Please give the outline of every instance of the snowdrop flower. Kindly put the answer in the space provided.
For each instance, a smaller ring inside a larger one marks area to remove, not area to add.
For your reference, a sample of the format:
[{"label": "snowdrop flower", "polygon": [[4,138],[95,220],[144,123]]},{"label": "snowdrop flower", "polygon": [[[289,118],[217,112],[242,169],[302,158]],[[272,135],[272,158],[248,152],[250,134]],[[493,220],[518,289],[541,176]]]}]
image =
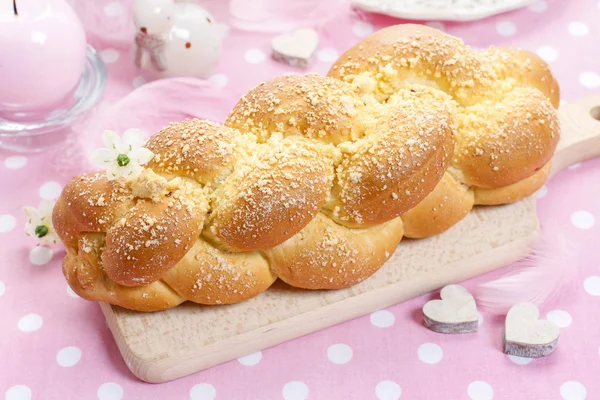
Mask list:
[{"label": "snowdrop flower", "polygon": [[58,237],[52,223],[52,212],[55,202],[47,200],[41,203],[37,209],[33,207],[24,207],[24,211],[28,218],[25,229],[28,236],[36,237],[39,244],[46,245],[52,243],[57,243]]},{"label": "snowdrop flower", "polygon": [[113,180],[119,177],[124,177],[130,179],[135,179],[144,169],[141,165],[148,163],[155,156],[152,152],[144,147],[145,141],[142,132],[138,129],[129,129],[124,132],[122,139],[115,131],[106,130],[103,135],[103,140],[105,148],[96,149],[91,156],[92,162],[97,166],[106,169],[108,179]]}]

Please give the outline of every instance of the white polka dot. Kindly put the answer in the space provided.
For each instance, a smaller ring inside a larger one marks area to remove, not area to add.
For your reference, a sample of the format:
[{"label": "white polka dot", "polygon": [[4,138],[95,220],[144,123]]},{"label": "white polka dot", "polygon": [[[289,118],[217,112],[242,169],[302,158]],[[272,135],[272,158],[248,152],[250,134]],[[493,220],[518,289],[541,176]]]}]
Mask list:
[{"label": "white polka dot", "polygon": [[516,33],[517,29],[516,25],[514,23],[506,21],[502,21],[504,22],[498,22],[496,25],[496,30],[499,35],[507,37],[512,36]]},{"label": "white polka dot", "polygon": [[514,363],[520,365],[526,365],[530,363],[530,362],[534,360],[532,358],[516,356],[512,355],[508,355],[508,358]]},{"label": "white polka dot", "polygon": [[0,297],[4,295],[5,291],[5,286],[4,282],[0,281]]},{"label": "white polka dot", "polygon": [[41,186],[39,190],[39,194],[43,199],[48,200],[52,200],[57,199],[60,195],[62,189],[60,183],[53,181],[48,181]]},{"label": "white polka dot", "polygon": [[253,366],[257,364],[261,361],[262,357],[262,353],[263,352],[259,351],[254,353],[238,358],[238,363],[239,361],[242,365],[249,366]]},{"label": "white polka dot", "polygon": [[336,364],[345,364],[349,362],[352,358],[353,354],[353,350],[349,345],[341,343],[340,343],[329,346],[327,353],[328,359],[332,362]]},{"label": "white polka dot", "polygon": [[588,71],[589,72],[583,72],[579,77],[579,81],[581,85],[587,88],[593,88],[591,89],[598,88],[600,85],[600,77],[597,73]]},{"label": "white polka dot", "polygon": [[354,34],[358,37],[366,37],[370,35],[373,31],[373,26],[369,23],[361,21],[358,21],[353,24],[352,30]]},{"label": "white polka dot", "polygon": [[568,25],[568,29],[570,33],[574,36],[585,36],[589,33],[589,29],[587,25],[585,23],[579,22],[572,22]]},{"label": "white polka dot", "polygon": [[97,393],[98,400],[120,400],[123,398],[124,392],[123,388],[119,384],[112,382],[108,382],[103,384],[98,388]]},{"label": "white polka dot", "polygon": [[475,381],[470,383],[467,390],[469,398],[472,400],[493,400],[493,388],[487,383],[483,381]]},{"label": "white polka dot", "polygon": [[389,327],[393,325],[395,321],[395,316],[390,311],[384,310],[380,310],[375,312],[370,315],[370,322],[375,326],[380,328],[384,328]]},{"label": "white polka dot", "polygon": [[266,57],[264,52],[263,51],[259,49],[254,48],[246,51],[244,56],[245,60],[249,63],[254,64],[260,63],[264,61]]},{"label": "white polka dot", "polygon": [[14,216],[7,214],[2,214],[4,215],[0,215],[0,233],[6,233],[12,230],[16,225],[17,220]]},{"label": "white polka dot", "polygon": [[107,16],[114,17],[119,16],[123,14],[125,10],[125,8],[121,2],[118,1],[114,1],[109,3],[104,6],[104,14]]},{"label": "white polka dot", "polygon": [[216,74],[214,75],[213,75],[208,79],[212,86],[219,87],[224,87],[226,86],[228,82],[228,78],[226,75],[222,74]]},{"label": "white polka dot", "polygon": [[59,365],[63,367],[71,367],[75,365],[80,361],[81,357],[81,351],[78,347],[70,346],[62,349],[57,353],[56,360]]},{"label": "white polka dot", "polygon": [[481,313],[478,312],[478,327],[481,327],[484,322],[484,319]]},{"label": "white polka dot", "polygon": [[388,380],[382,381],[377,384],[375,390],[376,395],[379,400],[398,400],[402,394],[401,388],[396,382]]},{"label": "white polka dot", "polygon": [[308,398],[309,390],[306,384],[302,382],[298,381],[290,381],[284,385],[282,392],[283,398],[285,400],[304,400]]},{"label": "white polka dot", "polygon": [[71,287],[67,285],[66,289],[67,293],[70,297],[77,298],[79,298],[79,296],[73,291]]},{"label": "white polka dot", "polygon": [[24,156],[13,156],[6,158],[4,162],[5,167],[9,169],[19,169],[23,167],[27,164],[28,159]]},{"label": "white polka dot", "polygon": [[29,254],[29,258],[30,262],[36,265],[44,265],[48,263],[52,258],[53,254],[53,250],[48,247],[44,246],[36,246],[31,249]]},{"label": "white polka dot", "polygon": [[322,49],[317,52],[317,57],[320,61],[325,62],[332,62],[336,60],[339,56],[338,52],[335,49],[331,48],[324,48],[326,49]]},{"label": "white polka dot", "polygon": [[24,385],[17,385],[9,388],[6,392],[5,396],[5,400],[30,400],[32,397],[32,392],[30,388]]},{"label": "white polka dot", "polygon": [[550,63],[556,60],[558,56],[558,51],[554,48],[550,46],[541,46],[536,51],[537,55],[547,62]]},{"label": "white polka dot", "polygon": [[545,185],[543,185],[537,192],[537,198],[542,198],[546,196],[548,192],[547,186]]},{"label": "white polka dot", "polygon": [[580,382],[574,381],[567,381],[561,385],[560,390],[561,397],[565,400],[582,400],[586,399],[587,393],[586,388]]},{"label": "white polka dot", "polygon": [[600,276],[591,276],[587,278],[586,278],[584,282],[584,288],[587,293],[593,296],[600,296]]},{"label": "white polka dot", "polygon": [[107,49],[103,50],[100,52],[100,56],[104,62],[109,64],[114,63],[118,61],[120,57],[120,53],[117,50],[108,48],[110,49]]},{"label": "white polka dot", "polygon": [[560,328],[565,328],[571,325],[572,321],[571,315],[566,311],[557,309],[551,311],[546,314],[546,318],[556,324]]},{"label": "white polka dot", "polygon": [[216,395],[216,390],[214,386],[210,384],[206,383],[201,383],[192,387],[190,391],[190,400],[211,400],[215,399]]},{"label": "white polka dot", "polygon": [[24,316],[19,319],[18,324],[18,329],[24,332],[32,332],[40,329],[43,323],[43,320],[41,316],[36,314],[31,313]]},{"label": "white polka dot", "polygon": [[580,162],[573,164],[568,167],[568,169],[573,170],[578,168],[583,164]]},{"label": "white polka dot", "polygon": [[136,76],[132,81],[132,86],[135,88],[137,88],[145,84],[146,82],[145,78],[141,76]]},{"label": "white polka dot", "polygon": [[533,4],[532,4],[528,7],[530,11],[534,12],[539,13],[545,12],[548,8],[548,6],[546,2],[544,1],[539,1]]},{"label": "white polka dot", "polygon": [[439,21],[432,21],[430,22],[425,23],[425,25],[438,30],[445,32],[445,24]]},{"label": "white polka dot", "polygon": [[579,210],[571,214],[571,221],[574,226],[581,229],[589,229],[593,227],[595,223],[595,219],[593,215],[587,211]]},{"label": "white polka dot", "polygon": [[562,99],[559,101],[559,105],[562,106],[566,105],[567,103],[568,102]]},{"label": "white polka dot", "polygon": [[440,362],[443,356],[443,350],[439,345],[431,343],[425,343],[418,347],[418,358],[422,361],[428,364],[436,364]]}]

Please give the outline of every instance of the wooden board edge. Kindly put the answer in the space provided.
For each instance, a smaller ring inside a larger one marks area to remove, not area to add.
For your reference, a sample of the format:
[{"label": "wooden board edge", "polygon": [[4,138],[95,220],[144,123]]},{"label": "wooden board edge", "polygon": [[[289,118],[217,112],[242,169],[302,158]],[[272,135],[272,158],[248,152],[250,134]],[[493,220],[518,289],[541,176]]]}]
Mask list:
[{"label": "wooden board edge", "polygon": [[457,283],[508,265],[529,254],[533,243],[540,233],[539,222],[535,229],[528,234],[507,244],[477,255],[477,259],[462,260],[443,267],[443,273],[438,269],[421,276],[416,280],[408,280],[375,290],[306,312],[218,342],[202,348],[202,352],[191,353],[187,356],[161,359],[139,357],[132,351],[119,328],[112,306],[106,303],[100,304],[110,329],[128,368],[137,378],[149,383],[162,383],[174,380],[235,359],[240,356],[269,348],[274,346],[367,314],[402,302],[438,289],[448,284]]}]

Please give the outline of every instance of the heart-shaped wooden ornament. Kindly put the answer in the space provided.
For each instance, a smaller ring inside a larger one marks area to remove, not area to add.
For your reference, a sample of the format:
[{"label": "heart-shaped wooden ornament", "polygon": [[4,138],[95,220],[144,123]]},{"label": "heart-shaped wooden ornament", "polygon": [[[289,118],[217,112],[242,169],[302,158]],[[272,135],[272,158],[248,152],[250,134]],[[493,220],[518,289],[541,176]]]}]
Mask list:
[{"label": "heart-shaped wooden ornament", "polygon": [[424,325],[431,330],[442,333],[463,333],[477,331],[478,327],[478,314],[475,299],[465,288],[459,285],[448,285],[442,289],[440,294],[441,300],[432,300],[426,303],[423,308]]},{"label": "heart-shaped wooden ornament", "polygon": [[505,324],[504,353],[521,357],[536,358],[545,356],[553,352],[556,348],[559,336],[559,327],[551,321],[539,319],[539,311],[536,305],[532,303],[525,302],[514,305],[509,311],[507,315]]},{"label": "heart-shaped wooden ornament", "polygon": [[299,29],[290,34],[279,35],[272,39],[271,46],[274,59],[292,66],[299,67],[307,67],[310,63],[318,45],[319,39],[318,33],[312,29]]}]

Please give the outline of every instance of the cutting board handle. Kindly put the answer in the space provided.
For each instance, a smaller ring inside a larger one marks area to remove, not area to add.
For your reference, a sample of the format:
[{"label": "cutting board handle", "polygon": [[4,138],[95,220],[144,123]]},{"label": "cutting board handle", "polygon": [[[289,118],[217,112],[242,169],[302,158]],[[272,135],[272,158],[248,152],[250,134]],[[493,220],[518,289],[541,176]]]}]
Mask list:
[{"label": "cutting board handle", "polygon": [[551,176],[571,165],[593,158],[600,156],[600,94],[596,94],[567,104],[559,108],[559,115],[561,126],[561,138],[558,144],[553,160]]}]

